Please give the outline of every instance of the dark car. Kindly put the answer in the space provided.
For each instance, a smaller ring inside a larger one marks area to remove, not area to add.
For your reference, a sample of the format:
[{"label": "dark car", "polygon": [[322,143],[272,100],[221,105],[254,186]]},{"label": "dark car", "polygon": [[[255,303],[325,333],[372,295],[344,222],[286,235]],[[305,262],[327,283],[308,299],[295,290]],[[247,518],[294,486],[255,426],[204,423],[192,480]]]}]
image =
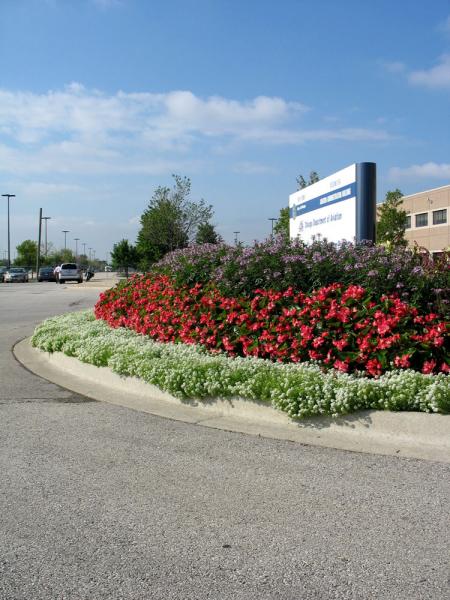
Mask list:
[{"label": "dark car", "polygon": [[54,269],[51,267],[41,267],[39,270],[37,278],[38,282],[47,281],[55,281]]}]

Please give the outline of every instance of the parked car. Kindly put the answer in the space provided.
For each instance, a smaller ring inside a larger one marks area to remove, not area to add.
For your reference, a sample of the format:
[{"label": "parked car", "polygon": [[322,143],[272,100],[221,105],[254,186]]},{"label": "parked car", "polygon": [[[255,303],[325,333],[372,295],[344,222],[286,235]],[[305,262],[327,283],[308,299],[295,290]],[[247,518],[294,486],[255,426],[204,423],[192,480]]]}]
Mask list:
[{"label": "parked car", "polygon": [[58,280],[60,284],[69,281],[75,281],[78,283],[83,283],[83,276],[81,268],[77,264],[73,263],[61,263],[61,269],[58,274]]},{"label": "parked car", "polygon": [[37,278],[38,282],[47,281],[55,281],[55,278],[54,271],[53,267],[41,267],[38,272],[38,274]]},{"label": "parked car", "polygon": [[7,270],[7,267],[0,267],[0,282],[4,282],[4,276]]},{"label": "parked car", "polygon": [[28,276],[28,272],[25,268],[15,267],[8,268],[4,276],[4,282],[28,282],[29,280]]}]

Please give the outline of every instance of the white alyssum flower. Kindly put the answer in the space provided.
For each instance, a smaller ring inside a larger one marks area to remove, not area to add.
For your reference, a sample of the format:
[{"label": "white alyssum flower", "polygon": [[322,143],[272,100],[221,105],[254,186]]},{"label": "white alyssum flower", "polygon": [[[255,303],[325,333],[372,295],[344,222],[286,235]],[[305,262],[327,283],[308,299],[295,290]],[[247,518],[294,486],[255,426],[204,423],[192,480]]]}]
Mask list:
[{"label": "white alyssum flower", "polygon": [[376,379],[368,378],[361,374],[351,375],[332,370],[324,373],[317,363],[282,364],[252,357],[242,358],[231,358],[222,353],[215,355],[210,354],[201,346],[181,344],[163,344],[124,328],[112,329],[106,322],[95,319],[92,310],[55,317],[47,320],[37,327],[32,339],[33,346],[48,352],[61,352],[97,366],[106,366],[122,376],[136,376],[182,399],[193,398],[197,400],[238,396],[252,400],[264,401],[285,412],[293,419],[318,415],[340,415],[363,409],[402,410],[432,412],[450,412],[450,379],[444,374],[426,375],[410,370],[393,370]]}]

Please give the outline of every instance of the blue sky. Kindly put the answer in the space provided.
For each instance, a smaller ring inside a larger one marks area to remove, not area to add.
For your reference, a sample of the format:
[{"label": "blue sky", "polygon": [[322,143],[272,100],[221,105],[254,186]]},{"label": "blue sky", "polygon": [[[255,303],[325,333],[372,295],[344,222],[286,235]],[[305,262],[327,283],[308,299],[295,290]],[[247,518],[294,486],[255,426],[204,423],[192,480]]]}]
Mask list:
[{"label": "blue sky", "polygon": [[[406,194],[450,183],[450,2],[441,0],[423,1],[285,0],[0,0],[0,192],[17,194],[11,202],[12,246],[27,238],[36,238],[39,206],[48,217],[48,237],[58,248],[64,245],[63,229],[69,230],[68,245],[76,237],[96,250],[96,255],[107,259],[113,243],[125,237],[135,242],[140,216],[158,185],[171,185],[171,173],[190,176],[193,200],[203,198],[214,206],[216,227],[227,241],[232,241],[236,230],[243,241],[265,238],[270,231],[269,217],[276,217],[296,187],[295,176],[315,170],[323,177],[354,162],[373,161],[378,165],[378,199],[397,186]],[[0,253],[6,248],[6,201],[0,210]]]}]

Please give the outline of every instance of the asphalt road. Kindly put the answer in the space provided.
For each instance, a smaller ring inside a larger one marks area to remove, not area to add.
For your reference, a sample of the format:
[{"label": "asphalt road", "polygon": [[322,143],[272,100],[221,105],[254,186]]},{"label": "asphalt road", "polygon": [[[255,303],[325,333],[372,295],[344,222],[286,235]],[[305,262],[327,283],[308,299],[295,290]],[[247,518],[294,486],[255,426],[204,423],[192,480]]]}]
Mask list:
[{"label": "asphalt road", "polygon": [[80,285],[29,284],[0,284],[0,596],[1,600],[170,599],[340,599],[444,600],[450,598],[449,563],[449,465],[326,449],[220,431],[168,420],[80,397],[27,372],[14,358],[10,349],[16,341],[31,334],[35,325],[48,316],[93,306],[99,290]]}]

